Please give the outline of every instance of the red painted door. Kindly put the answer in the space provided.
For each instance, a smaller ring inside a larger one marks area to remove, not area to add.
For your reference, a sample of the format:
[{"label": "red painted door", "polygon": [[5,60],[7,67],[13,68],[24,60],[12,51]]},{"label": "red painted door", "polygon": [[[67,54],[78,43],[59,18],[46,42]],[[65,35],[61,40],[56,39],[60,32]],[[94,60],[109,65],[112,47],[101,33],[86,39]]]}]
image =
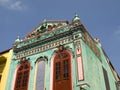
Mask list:
[{"label": "red painted door", "polygon": [[54,76],[53,85],[53,90],[72,90],[71,79],[71,66],[70,62],[71,64],[70,55],[67,51],[61,51],[63,52],[58,52],[55,57],[54,60],[54,73],[53,78]]}]

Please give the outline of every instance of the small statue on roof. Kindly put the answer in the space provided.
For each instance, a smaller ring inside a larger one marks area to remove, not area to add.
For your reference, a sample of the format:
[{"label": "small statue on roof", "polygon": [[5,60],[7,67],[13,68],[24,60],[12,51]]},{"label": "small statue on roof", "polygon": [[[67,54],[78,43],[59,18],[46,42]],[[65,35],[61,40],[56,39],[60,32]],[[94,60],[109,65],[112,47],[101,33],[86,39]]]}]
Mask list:
[{"label": "small statue on roof", "polygon": [[44,19],[43,24],[40,28],[39,32],[40,30],[40,34],[41,33],[45,32],[47,27],[46,19]]}]

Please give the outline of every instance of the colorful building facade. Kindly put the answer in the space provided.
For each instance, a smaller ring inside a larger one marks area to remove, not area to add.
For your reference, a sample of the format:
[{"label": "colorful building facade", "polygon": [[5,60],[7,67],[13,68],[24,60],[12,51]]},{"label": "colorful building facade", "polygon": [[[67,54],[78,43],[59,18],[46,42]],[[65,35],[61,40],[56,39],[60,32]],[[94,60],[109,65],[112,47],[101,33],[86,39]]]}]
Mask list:
[{"label": "colorful building facade", "polygon": [[119,82],[120,80],[117,74],[109,60],[109,59],[102,48],[99,39],[93,39],[92,37],[85,28],[83,24],[81,22],[78,16],[76,15],[72,21],[72,22],[57,20],[59,21],[49,21],[45,20],[32,31],[25,36],[24,40],[20,40],[20,37],[16,40],[13,46],[13,52],[7,83],[5,90],[120,90],[119,87],[120,86]]},{"label": "colorful building facade", "polygon": [[4,51],[0,53],[0,90],[5,90],[7,79],[9,71],[10,64],[11,60],[12,53],[12,49],[10,49],[5,51]]}]

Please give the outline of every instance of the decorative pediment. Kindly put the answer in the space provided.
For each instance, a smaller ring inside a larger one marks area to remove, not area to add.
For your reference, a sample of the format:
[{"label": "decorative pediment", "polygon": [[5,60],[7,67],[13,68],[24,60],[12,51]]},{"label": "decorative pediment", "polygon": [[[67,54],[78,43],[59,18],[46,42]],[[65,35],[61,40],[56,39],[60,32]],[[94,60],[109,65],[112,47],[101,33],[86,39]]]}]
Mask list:
[{"label": "decorative pediment", "polygon": [[44,21],[44,22],[37,26],[32,32],[28,33],[25,37],[25,39],[28,39],[36,37],[40,37],[41,35],[41,34],[49,32],[53,30],[55,30],[65,26],[68,25],[68,21]]},{"label": "decorative pediment", "polygon": [[[65,37],[69,35],[70,36],[74,31],[75,33],[75,31],[80,29],[81,25],[77,25],[77,26],[72,23],[74,22],[70,23],[69,22],[64,20],[65,21],[61,20],[53,21],[47,21],[45,20],[40,24],[31,32],[26,35],[23,40],[19,40],[21,39],[18,37],[13,46],[13,51],[17,53],[18,52],[23,51],[21,50],[26,50],[35,46],[41,45],[39,46],[41,46],[46,43],[53,41],[62,37],[65,36]],[[80,21],[77,18],[77,16],[75,20],[73,21],[78,22]],[[77,36],[76,37],[77,39]]]}]

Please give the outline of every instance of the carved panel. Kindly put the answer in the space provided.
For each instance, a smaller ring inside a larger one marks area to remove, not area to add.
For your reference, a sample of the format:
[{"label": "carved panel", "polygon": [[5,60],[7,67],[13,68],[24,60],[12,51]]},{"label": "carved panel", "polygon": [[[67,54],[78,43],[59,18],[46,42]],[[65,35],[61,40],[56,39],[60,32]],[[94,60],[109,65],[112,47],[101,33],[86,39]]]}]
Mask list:
[{"label": "carved panel", "polygon": [[24,51],[16,53],[16,59],[22,58],[23,57],[27,57],[25,56],[36,54],[50,49],[57,47],[61,44],[61,45],[66,44],[72,42],[72,38],[71,37],[68,37],[61,39],[54,42],[47,43],[41,46],[36,47],[34,48],[28,49]]}]

